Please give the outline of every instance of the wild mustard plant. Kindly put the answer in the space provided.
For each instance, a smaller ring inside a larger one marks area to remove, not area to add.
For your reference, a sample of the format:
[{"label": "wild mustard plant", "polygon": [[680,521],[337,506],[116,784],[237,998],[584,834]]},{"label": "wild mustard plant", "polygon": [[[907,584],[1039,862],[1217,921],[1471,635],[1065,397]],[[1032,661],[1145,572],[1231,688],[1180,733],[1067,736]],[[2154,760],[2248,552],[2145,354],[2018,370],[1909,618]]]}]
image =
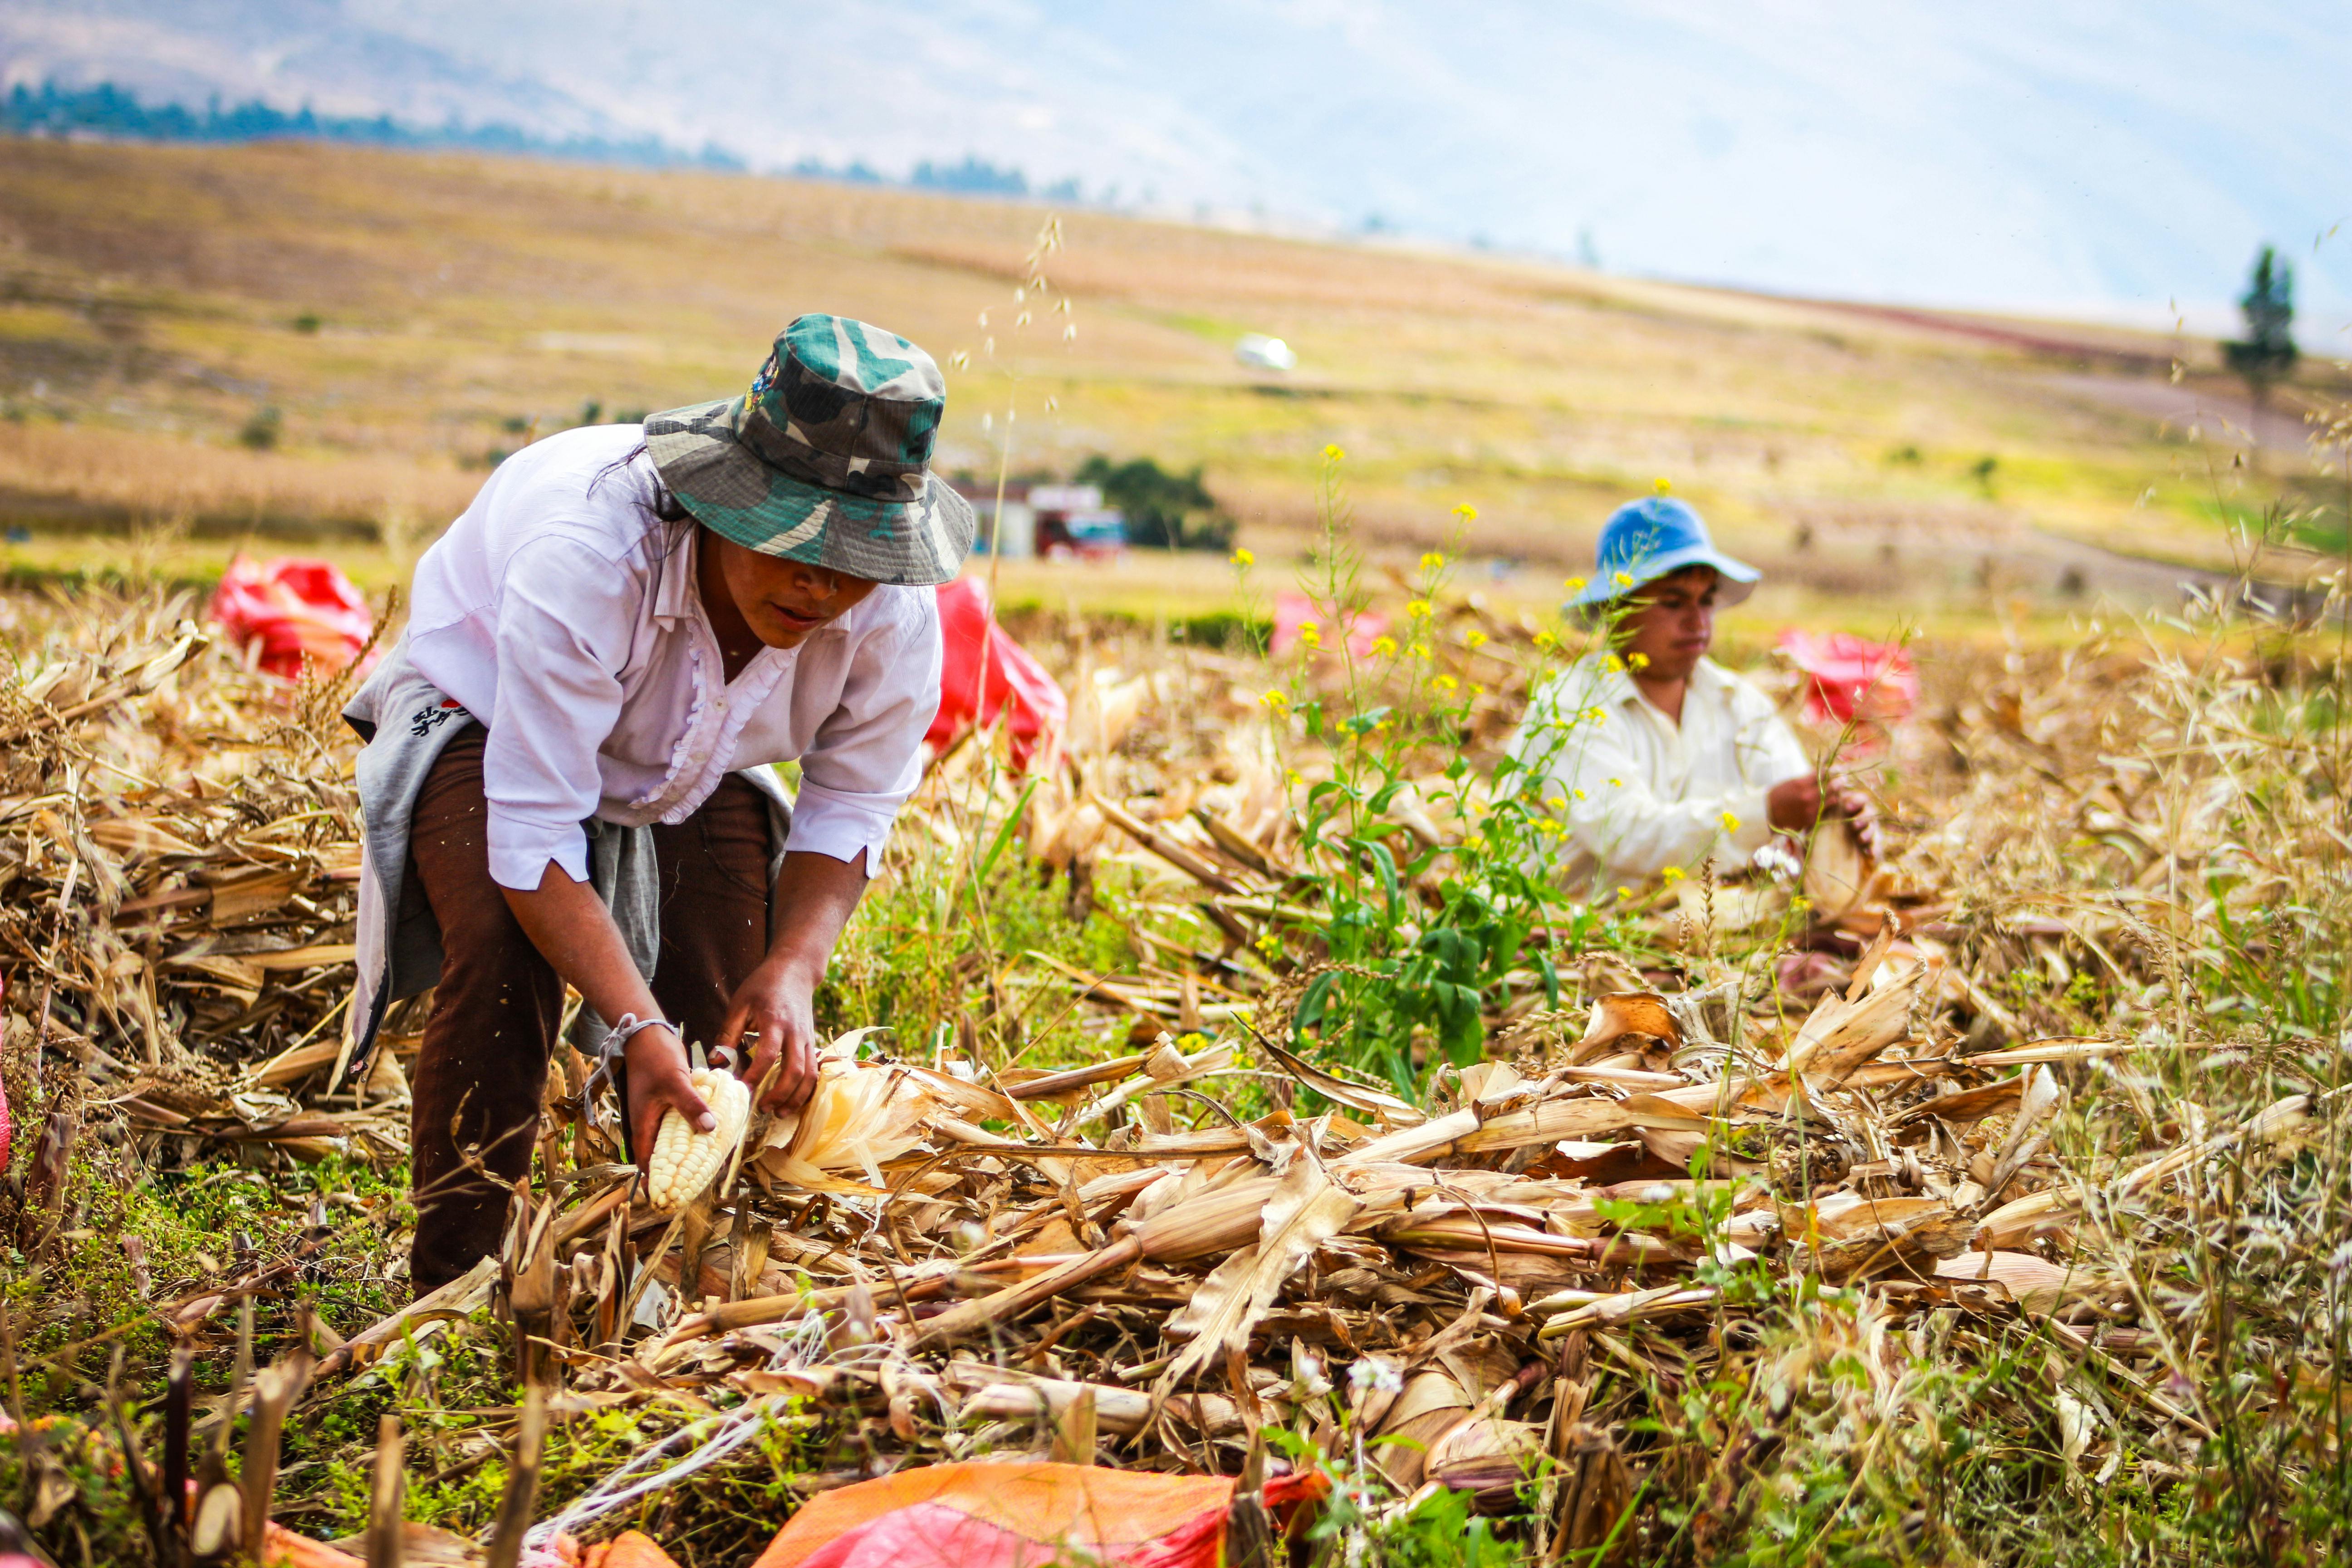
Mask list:
[{"label": "wild mustard plant", "polygon": [[[1567,830],[1557,808],[1523,788],[1507,761],[1492,783],[1462,753],[1475,711],[1508,658],[1482,627],[1450,630],[1438,608],[1456,569],[1454,550],[1428,552],[1419,561],[1401,625],[1366,642],[1357,632],[1370,605],[1339,447],[1328,447],[1318,475],[1319,540],[1305,590],[1316,609],[1280,681],[1261,697],[1289,763],[1318,773],[1297,802],[1301,864],[1315,897],[1291,900],[1291,908],[1318,911],[1271,930],[1269,951],[1318,967],[1297,1003],[1293,1029],[1339,1062],[1380,1076],[1411,1096],[1436,1067],[1472,1064],[1483,1055],[1488,1015],[1530,995],[1557,1007],[1564,998],[1563,964],[1591,946],[1631,943],[1631,928],[1559,893],[1549,878]],[[1533,644],[1534,679],[1546,679],[1581,639],[1563,626]],[[1476,511],[1457,507],[1456,542]],[[1433,832],[1433,812],[1451,817],[1452,832]]]}]

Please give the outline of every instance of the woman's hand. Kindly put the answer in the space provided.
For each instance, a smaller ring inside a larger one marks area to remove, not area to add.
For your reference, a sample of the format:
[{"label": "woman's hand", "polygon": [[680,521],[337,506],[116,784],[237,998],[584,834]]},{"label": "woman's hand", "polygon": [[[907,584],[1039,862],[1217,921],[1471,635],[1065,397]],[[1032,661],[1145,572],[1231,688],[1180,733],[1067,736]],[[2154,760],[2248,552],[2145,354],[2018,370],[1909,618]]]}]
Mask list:
[{"label": "woman's hand", "polygon": [[797,1110],[807,1101],[815,1083],[817,1039],[811,1001],[816,977],[791,952],[772,953],[741,984],[731,1001],[719,1042],[733,1048],[752,1035],[750,1064],[743,1076],[756,1092],[774,1065],[782,1064],[760,1106],[772,1112]]},{"label": "woman's hand", "polygon": [[677,1034],[666,1026],[639,1030],[625,1042],[624,1048],[628,1121],[635,1157],[641,1168],[648,1166],[664,1115],[675,1109],[696,1131],[713,1131],[717,1119],[691,1085],[688,1055]]}]

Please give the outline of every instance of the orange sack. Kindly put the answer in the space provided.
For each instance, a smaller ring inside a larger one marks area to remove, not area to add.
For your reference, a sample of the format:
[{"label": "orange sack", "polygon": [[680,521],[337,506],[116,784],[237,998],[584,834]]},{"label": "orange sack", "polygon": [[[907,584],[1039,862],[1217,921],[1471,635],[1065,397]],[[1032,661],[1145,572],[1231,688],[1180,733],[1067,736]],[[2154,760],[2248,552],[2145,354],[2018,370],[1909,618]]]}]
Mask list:
[{"label": "orange sack", "polygon": [[[969,1462],[917,1468],[815,1497],[786,1523],[753,1568],[1014,1568],[1077,1556],[1139,1568],[1215,1568],[1222,1556],[1226,1517],[1235,1482],[1231,1478],[1175,1476],[1061,1464]],[[1268,1502],[1292,1501],[1322,1478],[1313,1472],[1269,1484]]]}]

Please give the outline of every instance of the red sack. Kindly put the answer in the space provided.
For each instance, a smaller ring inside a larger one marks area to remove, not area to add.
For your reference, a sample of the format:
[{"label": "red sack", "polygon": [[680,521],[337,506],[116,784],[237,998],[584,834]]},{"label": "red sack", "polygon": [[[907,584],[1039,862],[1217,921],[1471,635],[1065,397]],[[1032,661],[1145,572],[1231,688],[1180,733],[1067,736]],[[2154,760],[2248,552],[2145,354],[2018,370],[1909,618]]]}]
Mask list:
[{"label": "red sack", "polygon": [[973,724],[976,705],[983,726],[1004,715],[1014,768],[1025,771],[1040,741],[1060,735],[1068,720],[1068,700],[1052,677],[992,620],[984,581],[967,576],[938,587],[937,599],[944,647],[940,708],[925,739],[937,753]]},{"label": "red sack", "polygon": [[[782,1528],[753,1568],[1028,1568],[1045,1563],[1090,1562],[1137,1568],[1218,1568],[1234,1481],[1229,1478],[1177,1476],[1063,1464],[967,1462],[910,1468],[814,1498]],[[1278,1508],[1320,1493],[1322,1475],[1311,1470],[1269,1482],[1265,1491],[1269,1506]]]},{"label": "red sack", "polygon": [[231,561],[210,604],[208,615],[264,671],[289,679],[299,678],[305,654],[324,671],[335,672],[351,664],[373,635],[373,616],[359,588],[332,563],[313,558],[286,557],[258,564],[241,553]]},{"label": "red sack", "polygon": [[1845,633],[1814,634],[1790,628],[1780,635],[1776,645],[1806,678],[1806,719],[1813,724],[1885,723],[1906,718],[1916,706],[1920,690],[1918,677],[1907,651],[1901,645],[1876,643]]}]

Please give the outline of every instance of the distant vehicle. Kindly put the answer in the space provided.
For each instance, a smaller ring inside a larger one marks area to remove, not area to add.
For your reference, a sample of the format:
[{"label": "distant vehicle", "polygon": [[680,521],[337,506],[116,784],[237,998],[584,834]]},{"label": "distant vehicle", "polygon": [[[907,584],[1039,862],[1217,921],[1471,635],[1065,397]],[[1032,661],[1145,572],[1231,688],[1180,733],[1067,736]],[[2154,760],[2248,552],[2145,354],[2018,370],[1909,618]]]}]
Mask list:
[{"label": "distant vehicle", "polygon": [[1295,369],[1297,363],[1297,353],[1281,339],[1251,332],[1240,338],[1234,351],[1236,361],[1251,368],[1278,372],[1287,372]]},{"label": "distant vehicle", "polygon": [[1041,557],[1102,559],[1118,557],[1128,548],[1124,517],[1118,510],[1104,507],[1100,488],[1090,485],[1033,486],[1027,499],[1034,512],[1035,552]]}]

